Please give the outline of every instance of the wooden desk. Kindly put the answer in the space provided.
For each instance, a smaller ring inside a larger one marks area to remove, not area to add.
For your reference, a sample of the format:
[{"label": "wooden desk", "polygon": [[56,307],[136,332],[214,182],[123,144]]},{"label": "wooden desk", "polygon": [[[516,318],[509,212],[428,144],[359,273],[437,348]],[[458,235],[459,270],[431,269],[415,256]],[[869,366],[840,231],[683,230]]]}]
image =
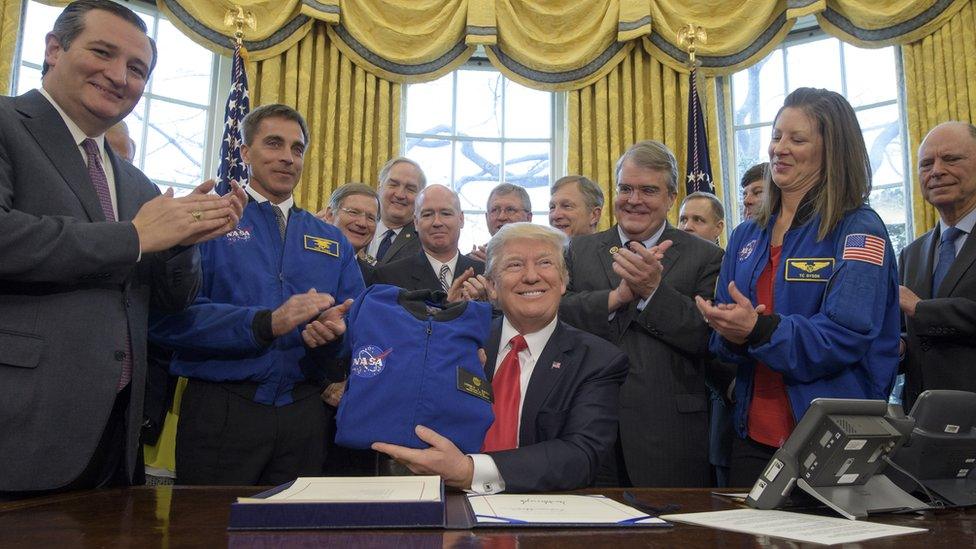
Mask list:
[{"label": "wooden desk", "polygon": [[[496,546],[524,549],[536,547],[580,548],[587,549],[647,546],[678,547],[793,547],[797,545],[781,539],[764,538],[680,524],[668,529],[626,530],[602,529],[520,529],[344,531],[256,532],[230,532],[226,530],[230,504],[238,496],[252,495],[261,490],[250,487],[137,487],[133,488],[72,493],[29,500],[0,502],[0,547],[56,547],[63,549],[78,547],[198,547],[239,546],[278,547],[293,545],[319,546],[435,548]],[[880,518],[883,523],[929,528],[930,533],[878,540],[858,545],[865,547],[919,547],[959,549],[976,546],[976,511],[943,511],[918,515],[887,515]],[[671,502],[681,505],[680,513],[737,508],[735,504],[714,496],[704,489],[641,489],[632,491],[643,501],[659,507]],[[620,499],[623,489],[601,489],[588,492],[601,493]]]}]

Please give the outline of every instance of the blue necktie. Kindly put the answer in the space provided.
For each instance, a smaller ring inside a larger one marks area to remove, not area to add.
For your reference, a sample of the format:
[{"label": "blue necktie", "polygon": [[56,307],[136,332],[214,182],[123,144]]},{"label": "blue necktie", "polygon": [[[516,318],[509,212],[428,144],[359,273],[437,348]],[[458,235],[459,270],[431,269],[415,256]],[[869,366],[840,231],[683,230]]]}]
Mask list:
[{"label": "blue necktie", "polygon": [[393,229],[388,229],[384,234],[384,236],[377,250],[376,259],[378,261],[382,260],[389,248],[396,234]]},{"label": "blue necktie", "polygon": [[955,227],[950,227],[943,232],[940,241],[938,263],[933,274],[932,297],[936,297],[939,289],[956,256],[954,242],[964,231]]}]

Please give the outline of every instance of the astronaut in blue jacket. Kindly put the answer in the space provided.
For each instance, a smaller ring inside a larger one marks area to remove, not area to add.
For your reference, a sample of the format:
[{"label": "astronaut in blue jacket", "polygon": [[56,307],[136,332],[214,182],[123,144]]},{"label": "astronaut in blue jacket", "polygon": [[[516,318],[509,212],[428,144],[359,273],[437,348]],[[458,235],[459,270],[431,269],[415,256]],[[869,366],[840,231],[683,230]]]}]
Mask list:
[{"label": "astronaut in blue jacket", "polygon": [[341,348],[338,341],[345,329],[344,314],[364,286],[354,250],[340,231],[294,205],[293,190],[299,181],[308,134],[305,123],[298,111],[283,105],[265,105],[254,110],[244,119],[242,155],[250,170],[249,200],[237,229],[201,248],[203,282],[198,299],[185,312],[157,319],[150,332],[153,340],[176,351],[170,372],[190,379],[181,403],[176,452],[177,482],[183,484],[279,484],[303,475],[320,475],[326,433],[320,392],[325,382],[326,363]]},{"label": "astronaut in blue jacket", "polygon": [[883,221],[866,203],[870,192],[871,167],[854,111],[841,95],[825,90],[801,88],[790,94],[775,120],[769,149],[771,179],[767,177],[765,202],[757,217],[738,226],[731,236],[721,271],[714,305],[698,298],[699,308],[714,329],[710,348],[721,360],[737,364],[734,423],[738,437],[733,442],[730,477],[731,486],[751,486],[777,448],[782,445],[813,399],[820,397],[886,399],[897,371],[900,328],[897,273],[894,253]]}]

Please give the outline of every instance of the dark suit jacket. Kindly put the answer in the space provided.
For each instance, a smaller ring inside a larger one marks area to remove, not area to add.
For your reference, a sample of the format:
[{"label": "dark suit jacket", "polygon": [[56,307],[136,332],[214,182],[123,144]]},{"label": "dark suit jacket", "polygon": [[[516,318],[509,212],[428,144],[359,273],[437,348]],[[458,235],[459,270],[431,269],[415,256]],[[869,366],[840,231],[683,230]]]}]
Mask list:
[{"label": "dark suit jacket", "polygon": [[[422,250],[412,256],[404,258],[395,262],[381,265],[377,263],[372,281],[374,283],[395,285],[408,290],[415,290],[426,289],[435,291],[443,289],[440,282],[424,252]],[[474,268],[476,274],[483,274],[485,264],[459,253],[453,276],[457,277],[470,267]]]},{"label": "dark suit jacket", "polygon": [[[377,261],[376,266],[385,265],[415,255],[421,251],[421,243],[413,222],[404,226],[394,239],[382,260]],[[376,235],[376,238],[382,238],[382,235]]]},{"label": "dark suit jacket", "polygon": [[976,392],[976,235],[969,235],[947,274],[936,296],[930,295],[935,259],[938,252],[940,235],[937,227],[916,240],[902,251],[899,266],[901,284],[909,288],[923,300],[918,303],[914,317],[905,319],[907,348],[903,369],[906,375],[905,396],[905,409],[909,411],[920,392],[929,389],[952,389]]},{"label": "dark suit jacket", "polygon": [[720,247],[669,226],[662,232],[661,241],[673,240],[662,261],[664,269],[662,281],[642,313],[637,310],[637,301],[618,311],[608,323],[608,294],[621,280],[612,270],[612,248],[621,246],[616,225],[606,231],[573,239],[567,257],[570,277],[569,290],[561,302],[560,317],[566,322],[617,344],[630,358],[629,374],[621,390],[620,437],[627,472],[634,486],[706,486],[710,481],[708,454],[708,394],[704,380],[709,330],[692,299],[696,294],[712,300],[723,253]]},{"label": "dark suit jacket", "polygon": [[[520,447],[515,449],[490,453],[504,480],[507,493],[540,492],[569,490],[587,487],[594,482],[601,461],[607,458],[616,439],[618,423],[618,402],[620,387],[627,373],[627,357],[611,344],[560,321],[535,364],[525,396],[519,429]],[[498,317],[493,323],[487,350],[486,375],[491,379],[497,359],[503,319]]]},{"label": "dark suit jacket", "polygon": [[108,152],[115,175],[120,223],[106,222],[82,156],[57,111],[38,91],[32,91],[17,98],[0,97],[0,385],[4,390],[0,405],[0,491],[46,490],[62,487],[76,479],[91,459],[114,403],[129,326],[133,364],[130,401],[126,416],[127,432],[126,465],[131,479],[136,463],[145,387],[147,318],[150,305],[164,311],[176,311],[192,301],[200,284],[199,259],[195,248],[144,255],[138,263],[139,241],[131,220],[142,205],[160,192],[139,170]]}]

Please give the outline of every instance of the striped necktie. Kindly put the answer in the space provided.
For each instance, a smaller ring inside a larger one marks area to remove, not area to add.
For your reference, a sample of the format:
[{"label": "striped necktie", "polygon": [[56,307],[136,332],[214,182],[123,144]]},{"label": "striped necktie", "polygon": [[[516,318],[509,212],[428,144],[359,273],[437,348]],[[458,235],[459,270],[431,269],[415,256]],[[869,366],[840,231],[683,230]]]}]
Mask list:
[{"label": "striped necktie", "polygon": [[450,266],[446,264],[442,264],[439,273],[439,280],[442,287],[444,291],[448,291],[450,287],[450,283],[448,281],[448,277],[451,273]]}]

